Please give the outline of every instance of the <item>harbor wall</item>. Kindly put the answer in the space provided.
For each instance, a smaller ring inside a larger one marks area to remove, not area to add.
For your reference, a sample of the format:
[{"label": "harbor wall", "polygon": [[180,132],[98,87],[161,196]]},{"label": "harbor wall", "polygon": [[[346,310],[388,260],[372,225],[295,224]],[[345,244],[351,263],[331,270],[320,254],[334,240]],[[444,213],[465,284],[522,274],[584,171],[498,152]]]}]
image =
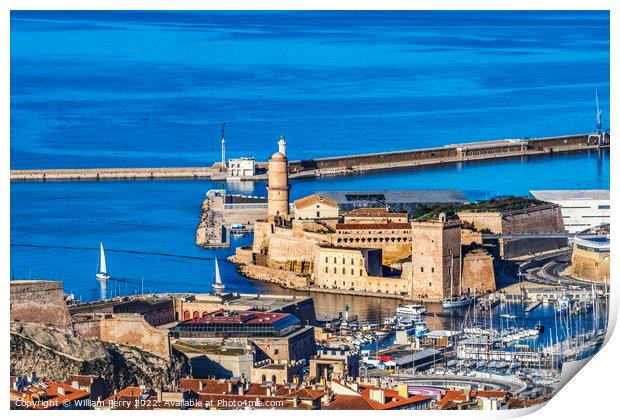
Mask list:
[{"label": "harbor wall", "polygon": [[[365,154],[290,161],[288,165],[291,178],[310,176],[335,175],[376,170],[448,163],[541,154],[546,154],[597,149],[599,146],[591,140],[589,134],[578,134],[553,137],[488,141],[449,145],[441,147],[389,152],[381,152]],[[226,174],[222,172],[218,162],[209,167],[145,168],[95,168],[73,169],[37,169],[11,170],[10,179],[15,181],[78,180],[182,178],[204,178],[216,180],[226,180]],[[607,132],[603,137],[602,147],[609,147],[610,136]],[[265,174],[260,174],[248,179],[265,179]],[[259,167],[264,167],[266,163],[259,163]]]},{"label": "harbor wall", "polygon": [[212,167],[181,167],[177,168],[103,168],[81,169],[43,169],[21,170],[11,170],[11,180],[89,180],[112,179],[140,179],[163,178],[210,178],[214,171]]},{"label": "harbor wall", "polygon": [[[450,145],[440,147],[401,151],[373,153],[357,155],[289,161],[289,169],[291,177],[324,175],[336,175],[354,171],[364,172],[369,170],[386,169],[393,167],[402,167],[437,164],[519,156],[594,149],[599,146],[589,140],[589,134],[578,134],[552,137],[508,140],[485,141]],[[607,133],[603,139],[603,146],[608,146],[610,138]]]},{"label": "harbor wall", "polygon": [[61,329],[69,330],[72,328],[71,319],[68,307],[65,301],[65,294],[60,281],[26,280],[10,281],[10,320],[28,323],[35,323],[57,327]]},{"label": "harbor wall", "polygon": [[257,280],[276,284],[286,288],[303,289],[308,286],[308,277],[300,276],[292,272],[254,264],[239,264],[237,266],[239,273],[247,277]]}]

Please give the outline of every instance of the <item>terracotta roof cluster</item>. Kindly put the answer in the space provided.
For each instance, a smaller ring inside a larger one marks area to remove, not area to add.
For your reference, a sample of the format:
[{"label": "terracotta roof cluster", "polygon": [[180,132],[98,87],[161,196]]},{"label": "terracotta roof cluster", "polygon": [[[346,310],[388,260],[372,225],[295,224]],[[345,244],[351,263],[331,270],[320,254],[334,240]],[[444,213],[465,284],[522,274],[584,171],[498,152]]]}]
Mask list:
[{"label": "terracotta roof cluster", "polygon": [[[10,395],[11,402],[20,401],[28,408],[41,410],[50,409],[56,409],[66,407],[76,401],[82,399],[86,399],[90,395],[88,392],[74,388],[69,384],[48,380],[43,380],[29,383],[20,389],[11,388]],[[16,380],[12,378],[12,384]]]},{"label": "terracotta roof cluster", "polygon": [[473,398],[495,398],[500,400],[504,400],[508,397],[508,393],[506,391],[498,390],[472,390],[469,395]]},{"label": "terracotta roof cluster", "polygon": [[455,409],[461,404],[470,402],[470,396],[462,390],[447,390],[440,400],[437,402],[436,407],[443,410]]},{"label": "terracotta roof cluster", "polygon": [[295,208],[305,208],[312,205],[323,204],[328,205],[334,207],[338,207],[338,203],[332,199],[316,193],[299,199],[294,201]]},{"label": "terracotta roof cluster", "polygon": [[347,223],[337,223],[336,226],[336,230],[377,230],[381,229],[386,230],[394,230],[411,229],[411,223]]},{"label": "terracotta roof cluster", "polygon": [[358,208],[350,211],[345,214],[345,216],[360,217],[408,217],[408,213],[397,213],[393,212],[388,208],[377,208],[366,207],[362,208]]},{"label": "terracotta roof cluster", "polygon": [[[339,410],[385,410],[396,409],[431,401],[433,397],[429,396],[416,395],[405,397],[401,396],[398,391],[369,385],[359,385],[357,391],[357,395],[345,394],[336,394],[331,402],[322,409]],[[383,401],[381,402],[370,396],[377,395],[378,390],[383,396]]]},{"label": "terracotta roof cluster", "polygon": [[508,409],[512,409],[525,408],[537,405],[543,403],[546,399],[542,397],[534,399],[524,399],[512,397],[507,400]]}]

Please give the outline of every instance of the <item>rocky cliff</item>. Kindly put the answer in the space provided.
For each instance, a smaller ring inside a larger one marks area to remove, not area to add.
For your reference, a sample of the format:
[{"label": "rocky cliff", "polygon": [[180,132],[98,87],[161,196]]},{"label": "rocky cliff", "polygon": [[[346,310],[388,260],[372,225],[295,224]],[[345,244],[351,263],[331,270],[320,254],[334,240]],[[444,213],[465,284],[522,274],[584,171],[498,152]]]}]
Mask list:
[{"label": "rocky cliff", "polygon": [[11,375],[28,375],[35,371],[38,376],[55,380],[65,380],[67,376],[72,374],[99,375],[108,381],[112,389],[120,389],[125,387],[142,385],[154,387],[164,387],[176,383],[181,378],[188,377],[191,373],[190,363],[186,356],[174,350],[169,362],[160,357],[133,347],[106,343],[96,340],[89,340],[80,338],[55,328],[34,324],[12,322],[10,334],[10,367]]}]

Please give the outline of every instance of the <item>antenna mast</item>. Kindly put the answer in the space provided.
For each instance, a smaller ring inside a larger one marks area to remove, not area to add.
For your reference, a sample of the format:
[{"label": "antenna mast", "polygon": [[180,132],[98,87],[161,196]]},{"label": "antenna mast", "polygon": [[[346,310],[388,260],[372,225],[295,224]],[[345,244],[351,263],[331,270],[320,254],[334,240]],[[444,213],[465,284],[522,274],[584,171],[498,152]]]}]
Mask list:
[{"label": "antenna mast", "polygon": [[221,122],[221,170],[224,171],[226,170],[226,165],[225,146],[225,128],[226,122]]}]

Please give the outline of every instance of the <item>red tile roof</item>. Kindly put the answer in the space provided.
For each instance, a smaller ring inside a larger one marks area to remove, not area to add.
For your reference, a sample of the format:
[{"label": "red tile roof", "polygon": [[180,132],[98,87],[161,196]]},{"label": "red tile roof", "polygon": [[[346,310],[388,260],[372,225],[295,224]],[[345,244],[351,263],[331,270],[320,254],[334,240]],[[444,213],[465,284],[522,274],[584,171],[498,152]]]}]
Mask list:
[{"label": "red tile roof", "polygon": [[441,409],[449,409],[453,408],[460,403],[464,403],[469,401],[469,397],[464,391],[460,390],[447,390],[443,396],[437,403],[437,407]]},{"label": "red tile roof", "polygon": [[322,407],[322,409],[333,410],[372,410],[373,406],[363,397],[360,395],[335,395],[332,401],[326,406]]},{"label": "red tile roof", "polygon": [[411,223],[366,223],[368,224],[360,223],[337,223],[336,226],[336,230],[377,230],[381,229],[386,230],[398,230],[411,229]]},{"label": "red tile roof", "polygon": [[77,400],[87,398],[90,394],[86,391],[74,388],[67,384],[50,380],[46,380],[41,383],[36,383],[28,385],[23,391],[19,391],[11,390],[11,399],[19,399],[25,402],[34,409],[55,409]]},{"label": "red tile roof", "polygon": [[408,217],[407,213],[397,213],[393,212],[388,208],[358,208],[347,212],[345,216],[362,217]]}]

